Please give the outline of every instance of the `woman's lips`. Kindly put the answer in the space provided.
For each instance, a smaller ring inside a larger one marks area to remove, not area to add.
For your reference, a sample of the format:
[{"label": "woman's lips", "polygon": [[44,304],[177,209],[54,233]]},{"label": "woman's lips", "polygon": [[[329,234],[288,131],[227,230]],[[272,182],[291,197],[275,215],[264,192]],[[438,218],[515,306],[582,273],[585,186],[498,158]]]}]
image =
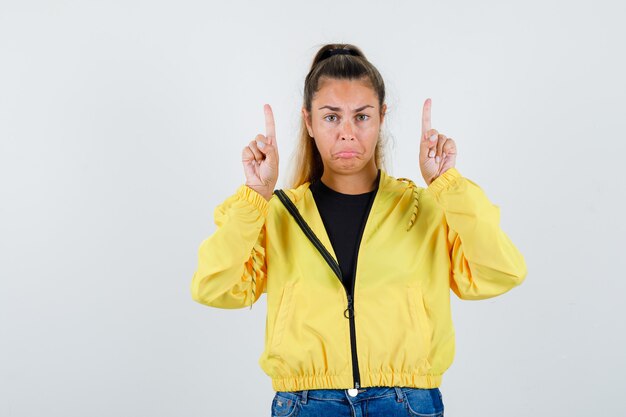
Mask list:
[{"label": "woman's lips", "polygon": [[336,154],[334,155],[338,158],[350,158],[354,157],[359,154],[358,153],[353,151],[344,151]]}]

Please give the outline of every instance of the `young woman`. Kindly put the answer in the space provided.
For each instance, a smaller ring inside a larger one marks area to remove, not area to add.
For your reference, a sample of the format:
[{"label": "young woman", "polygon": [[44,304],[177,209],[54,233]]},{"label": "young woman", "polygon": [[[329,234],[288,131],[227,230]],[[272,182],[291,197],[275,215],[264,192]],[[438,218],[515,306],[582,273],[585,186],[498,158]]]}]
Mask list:
[{"label": "young woman", "polygon": [[455,341],[450,308],[450,289],[461,299],[476,300],[498,296],[523,282],[527,272],[524,258],[499,226],[499,207],[491,203],[478,185],[461,175],[455,167],[457,153],[455,141],[431,127],[431,99],[424,102],[418,164],[427,187],[419,187],[408,178],[393,178],[383,167],[383,145],[380,133],[385,114],[385,88],[381,75],[356,46],[330,43],[320,49],[305,80],[301,130],[294,178],[290,189],[277,190],[279,155],[271,106],[264,105],[266,135],[259,134],[243,149],[242,158],[246,182],[214,210],[216,231],[201,243],[198,254],[198,266],[191,283],[192,298],[201,304],[221,308],[251,307],[263,292],[267,294],[265,349],[258,361],[276,391],[272,404],[272,416],[370,416],[443,415],[444,407],[439,386],[454,357]]}]

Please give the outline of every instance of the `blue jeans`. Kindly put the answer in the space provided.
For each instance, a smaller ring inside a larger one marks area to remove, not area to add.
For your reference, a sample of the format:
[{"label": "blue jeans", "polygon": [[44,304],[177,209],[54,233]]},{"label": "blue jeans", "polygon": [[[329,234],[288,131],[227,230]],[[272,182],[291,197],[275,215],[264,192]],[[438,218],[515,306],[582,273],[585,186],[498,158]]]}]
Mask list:
[{"label": "blue jeans", "polygon": [[355,397],[350,396],[347,389],[322,389],[291,391],[277,391],[271,405],[271,417],[277,417],[401,417],[419,416],[433,417],[443,417],[444,407],[441,391],[437,388],[389,387],[368,387],[360,389]]}]

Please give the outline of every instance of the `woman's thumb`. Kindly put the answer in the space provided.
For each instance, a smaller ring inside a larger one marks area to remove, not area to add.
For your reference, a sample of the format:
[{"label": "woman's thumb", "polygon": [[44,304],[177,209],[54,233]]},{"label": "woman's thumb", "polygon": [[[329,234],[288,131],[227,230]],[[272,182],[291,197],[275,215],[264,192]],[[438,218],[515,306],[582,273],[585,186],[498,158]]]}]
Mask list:
[{"label": "woman's thumb", "polygon": [[274,164],[278,159],[277,150],[273,143],[271,142],[271,138],[263,138],[263,142],[257,139],[257,145],[259,149],[265,156],[265,158],[269,163]]}]

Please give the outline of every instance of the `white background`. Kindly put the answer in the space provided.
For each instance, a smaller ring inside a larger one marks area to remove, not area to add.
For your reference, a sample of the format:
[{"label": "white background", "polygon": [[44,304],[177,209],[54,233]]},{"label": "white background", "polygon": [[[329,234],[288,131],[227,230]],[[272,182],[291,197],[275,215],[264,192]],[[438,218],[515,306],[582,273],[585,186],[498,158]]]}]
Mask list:
[{"label": "white background", "polygon": [[45,416],[268,416],[274,391],[257,362],[263,347],[266,305],[265,295],[249,310],[221,310],[194,303],[189,291],[200,242],[214,231],[213,209],[245,181],[240,159],[242,147],[264,130],[263,103],[274,106],[281,173],[277,187],[286,187],[300,115],[303,81],[317,49],[329,41],[359,45],[385,78],[389,111],[385,124],[393,138],[389,174],[423,183],[417,161],[422,105],[431,96],[433,127],[458,142],[457,170],[478,184],[501,209],[501,226],[525,256],[529,272],[524,284],[497,298],[464,302],[452,294],[457,354],[441,385],[447,417],[624,415],[623,389],[626,385],[624,308],[625,190],[621,164],[625,148],[625,3],[621,1],[495,1],[419,2],[317,1],[313,2],[101,1],[0,1],[0,417]]}]

